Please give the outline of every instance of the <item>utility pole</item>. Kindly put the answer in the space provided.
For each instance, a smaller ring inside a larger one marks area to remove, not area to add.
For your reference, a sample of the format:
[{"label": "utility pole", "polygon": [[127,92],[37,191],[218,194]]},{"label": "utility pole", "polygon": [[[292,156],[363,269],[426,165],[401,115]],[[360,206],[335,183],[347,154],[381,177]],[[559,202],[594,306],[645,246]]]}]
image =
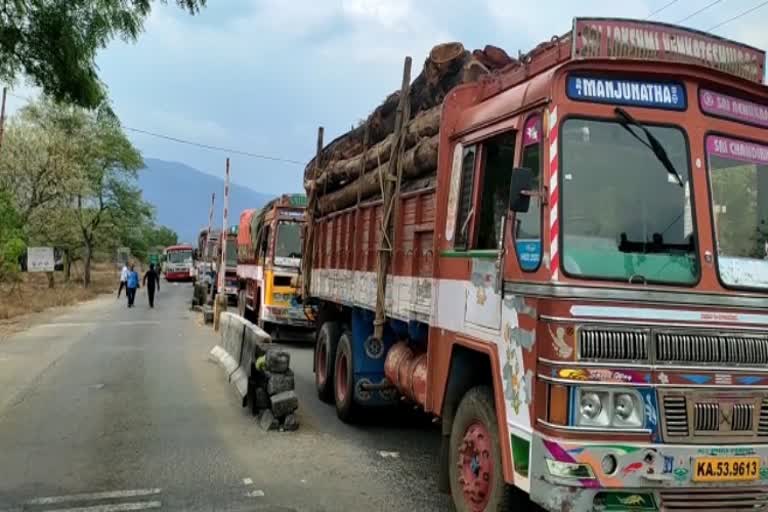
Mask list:
[{"label": "utility pole", "polygon": [[209,213],[208,225],[205,239],[205,243],[203,249],[203,254],[200,256],[204,259],[208,259],[209,243],[212,226],[214,212],[215,196],[215,192],[213,192],[210,206]]},{"label": "utility pole", "polygon": [[220,313],[227,310],[227,298],[224,292],[226,267],[227,247],[228,216],[229,198],[230,172],[230,160],[228,157],[226,161],[224,194],[223,207],[223,222],[221,238],[221,258],[218,277],[218,287],[214,309],[214,327],[218,332],[219,326]]}]

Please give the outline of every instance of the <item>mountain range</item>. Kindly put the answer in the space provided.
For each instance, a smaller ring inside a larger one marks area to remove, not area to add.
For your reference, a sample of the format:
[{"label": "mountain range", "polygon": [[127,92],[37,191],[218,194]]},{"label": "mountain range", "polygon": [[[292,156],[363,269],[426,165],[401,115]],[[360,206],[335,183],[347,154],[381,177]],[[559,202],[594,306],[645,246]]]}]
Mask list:
[{"label": "mountain range", "polygon": [[[144,199],[155,207],[157,222],[174,230],[178,234],[180,242],[187,242],[195,246],[199,230],[207,226],[212,191],[216,193],[216,203],[214,209],[214,226],[221,228],[224,180],[181,163],[150,158],[144,158],[145,168],[139,172],[138,185],[142,189]],[[240,212],[248,208],[259,208],[272,198],[272,195],[261,193],[237,184],[230,184],[230,226],[238,222]]]}]

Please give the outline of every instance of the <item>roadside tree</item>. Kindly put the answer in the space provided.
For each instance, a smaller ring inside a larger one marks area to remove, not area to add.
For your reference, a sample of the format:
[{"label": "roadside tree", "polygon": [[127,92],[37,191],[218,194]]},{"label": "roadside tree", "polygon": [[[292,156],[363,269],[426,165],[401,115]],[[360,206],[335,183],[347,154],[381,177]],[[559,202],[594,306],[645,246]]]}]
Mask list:
[{"label": "roadside tree", "polygon": [[[11,83],[24,76],[33,84],[42,88],[43,92],[59,101],[65,101],[89,108],[94,108],[103,103],[106,97],[105,87],[99,78],[95,59],[98,50],[105,47],[112,39],[119,37],[128,41],[136,41],[143,28],[143,23],[152,10],[153,0],[96,1],[86,0],[46,1],[34,0],[11,0],[0,3],[0,80]],[[177,5],[195,15],[206,4],[206,0],[174,0]],[[160,0],[164,5],[168,0]]]}]

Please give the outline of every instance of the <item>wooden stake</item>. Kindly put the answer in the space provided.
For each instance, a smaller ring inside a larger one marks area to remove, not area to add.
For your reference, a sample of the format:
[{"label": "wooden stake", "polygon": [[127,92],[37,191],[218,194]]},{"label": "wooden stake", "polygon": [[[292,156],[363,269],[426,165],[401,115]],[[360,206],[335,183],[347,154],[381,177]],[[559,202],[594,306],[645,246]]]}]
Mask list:
[{"label": "wooden stake", "polygon": [[410,56],[405,58],[399,101],[396,112],[389,165],[380,167],[380,172],[385,175],[381,176],[382,188],[382,200],[383,215],[381,229],[381,242],[379,247],[377,265],[377,288],[376,307],[374,325],[374,338],[383,339],[383,332],[386,321],[386,288],[387,276],[394,246],[393,241],[392,216],[396,199],[396,191],[399,191],[399,184],[397,178],[402,173],[400,162],[403,149],[403,126],[408,121],[410,84],[412,60]]},{"label": "wooden stake", "polygon": [[319,169],[321,165],[321,154],[323,147],[324,131],[324,127],[319,126],[318,129],[316,145],[316,155],[312,173],[306,213],[306,234],[304,242],[304,248],[302,252],[302,296],[305,300],[310,297],[311,279],[311,274],[313,261],[314,235],[314,227],[315,215],[317,207],[317,178],[320,174]]}]

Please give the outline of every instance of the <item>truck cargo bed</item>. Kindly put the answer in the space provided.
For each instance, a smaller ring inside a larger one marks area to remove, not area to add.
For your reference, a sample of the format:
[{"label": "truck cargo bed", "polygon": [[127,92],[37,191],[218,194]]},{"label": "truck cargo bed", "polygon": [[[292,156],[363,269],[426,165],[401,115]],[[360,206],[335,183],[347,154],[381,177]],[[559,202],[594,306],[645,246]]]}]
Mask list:
[{"label": "truck cargo bed", "polygon": [[[312,260],[311,295],[316,298],[374,310],[376,303],[376,263],[382,236],[381,223],[383,213],[381,200],[366,203],[324,216],[315,220],[316,238]],[[394,254],[388,275],[386,309],[388,316],[399,319],[427,321],[431,311],[431,290],[434,255],[433,245],[436,196],[434,186],[401,194],[395,218]]]}]

